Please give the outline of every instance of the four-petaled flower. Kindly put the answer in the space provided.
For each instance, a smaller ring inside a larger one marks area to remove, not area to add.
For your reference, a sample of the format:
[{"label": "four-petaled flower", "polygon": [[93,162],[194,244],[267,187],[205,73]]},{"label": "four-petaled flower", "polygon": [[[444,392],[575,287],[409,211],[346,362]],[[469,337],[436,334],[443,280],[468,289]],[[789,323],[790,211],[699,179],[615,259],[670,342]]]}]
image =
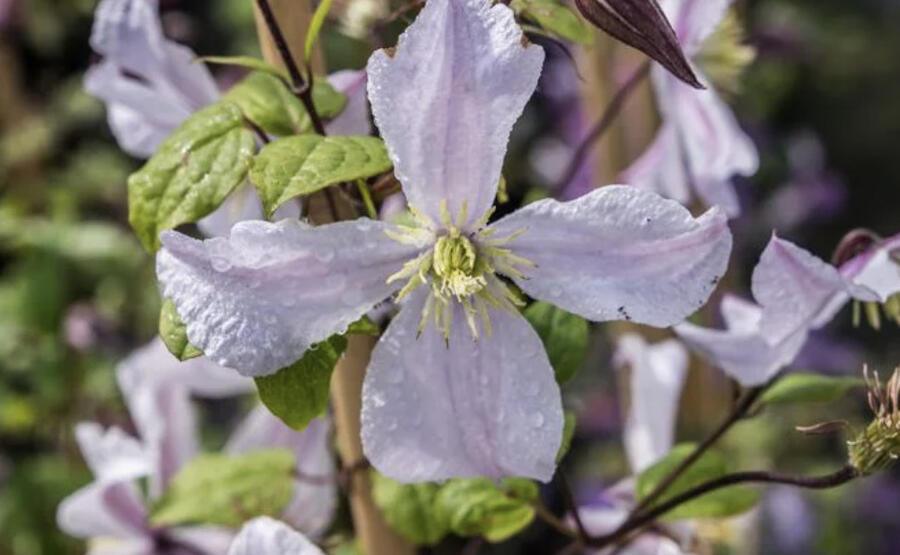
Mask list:
[{"label": "four-petaled flower", "polygon": [[563,425],[560,393],[540,338],[516,309],[521,297],[501,273],[527,294],[595,321],[628,320],[664,327],[678,323],[705,302],[726,266],[732,242],[724,215],[715,208],[696,220],[682,205],[634,187],[609,186],[567,203],[543,199],[487,226],[511,129],[536,86],[543,59],[543,49],[526,43],[509,7],[484,0],[431,0],[402,36],[395,52],[377,51],[368,62],[370,103],[419,226],[403,227],[363,219],[313,227],[297,221],[239,223],[228,237],[201,242],[176,232],[164,232],[156,266],[164,297],[172,299],[186,324],[189,340],[218,362],[248,375],[269,374],[295,361],[311,346],[344,329],[384,299],[399,291],[405,302],[374,350],[364,383],[362,436],[366,455],[383,474],[405,482],[468,476],[526,476],[548,481],[553,473]]},{"label": "four-petaled flower", "polygon": [[661,0],[660,4],[674,28],[685,53],[695,65],[695,72],[706,88],[698,90],[685,84],[660,66],[653,67],[651,77],[659,110],[663,121],[656,137],[645,153],[624,172],[622,177],[625,182],[652,190],[685,204],[691,201],[690,187],[707,206],[719,206],[731,216],[736,216],[741,210],[731,180],[736,175],[746,176],[755,173],[759,163],[757,151],[751,140],[741,129],[733,113],[717,94],[697,63],[697,59],[706,42],[725,19],[733,0]]}]

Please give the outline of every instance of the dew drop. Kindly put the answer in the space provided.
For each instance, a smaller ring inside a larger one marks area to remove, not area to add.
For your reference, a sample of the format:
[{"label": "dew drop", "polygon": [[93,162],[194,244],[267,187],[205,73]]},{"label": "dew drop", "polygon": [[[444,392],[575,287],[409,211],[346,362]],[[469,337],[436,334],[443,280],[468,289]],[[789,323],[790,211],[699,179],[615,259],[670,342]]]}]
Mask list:
[{"label": "dew drop", "polygon": [[562,287],[561,287],[557,285],[553,285],[550,289],[550,296],[556,298],[562,296],[563,292]]},{"label": "dew drop", "polygon": [[387,430],[392,431],[396,430],[398,426],[398,422],[394,419],[393,419],[389,421],[387,425]]},{"label": "dew drop", "polygon": [[531,417],[531,423],[533,427],[538,428],[542,427],[545,421],[545,418],[543,414],[539,412],[535,412]]},{"label": "dew drop", "polygon": [[326,263],[332,260],[335,256],[335,252],[333,248],[324,246],[315,250],[314,256],[319,262]]},{"label": "dew drop", "polygon": [[363,299],[363,293],[359,289],[353,288],[344,292],[341,297],[342,301],[345,305],[351,306],[358,305]]},{"label": "dew drop", "polygon": [[226,272],[231,269],[232,266],[230,261],[226,258],[219,256],[213,256],[210,261],[213,269],[218,272]]}]

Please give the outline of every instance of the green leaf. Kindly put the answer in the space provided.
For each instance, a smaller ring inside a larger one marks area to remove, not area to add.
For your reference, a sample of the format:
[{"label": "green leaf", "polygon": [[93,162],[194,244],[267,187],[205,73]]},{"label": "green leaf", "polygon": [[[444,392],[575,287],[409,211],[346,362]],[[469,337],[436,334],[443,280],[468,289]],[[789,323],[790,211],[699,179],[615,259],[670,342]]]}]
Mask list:
[{"label": "green leaf", "polygon": [[316,9],[311,20],[307,31],[304,50],[305,60],[309,61],[311,58],[312,51],[326,17],[330,11],[333,0],[322,0]]},{"label": "green leaf", "polygon": [[201,61],[213,64],[225,65],[242,67],[266,73],[288,82],[290,79],[286,71],[263,60],[248,56],[204,56],[197,59]]},{"label": "green leaf", "polygon": [[392,528],[416,545],[436,545],[449,531],[449,525],[435,509],[435,501],[441,486],[435,483],[401,484],[372,471],[372,489],[374,501]]},{"label": "green leaf", "polygon": [[182,361],[203,355],[202,351],[190,344],[186,334],[186,329],[185,325],[181,319],[173,302],[168,299],[164,299],[160,312],[159,327],[159,334],[163,342],[170,352]]},{"label": "green leaf", "polygon": [[155,155],[139,170],[128,178],[129,220],[140,240],[148,250],[153,251],[159,247],[158,233],[185,223],[196,221],[214,211],[234,188],[244,180],[255,145],[253,133],[245,127],[242,112],[233,103],[221,102],[200,110],[187,119],[161,146]]},{"label": "green leaf", "polygon": [[[663,520],[674,520],[690,518],[719,518],[733,516],[747,511],[759,502],[759,494],[755,489],[742,485],[736,485],[713,491],[677,507],[663,516]],[[729,466],[724,455],[716,451],[708,450],[673,482],[666,491],[653,504],[657,505],[700,484],[719,477],[729,472]],[[695,444],[678,444],[665,457],[647,469],[638,476],[636,484],[636,495],[639,500],[645,497],[675,468],[695,450]]]},{"label": "green leaf", "polygon": [[563,384],[571,380],[583,364],[588,352],[588,324],[583,318],[560,309],[553,305],[542,301],[537,301],[528,307],[524,312],[525,316],[535,329],[541,338],[555,372],[557,382]]},{"label": "green leaf", "polygon": [[527,480],[504,481],[504,486],[508,492],[498,488],[492,480],[480,479],[457,479],[448,481],[441,489],[435,501],[435,506],[440,519],[446,521],[453,532],[462,536],[480,536],[492,542],[500,542],[514,535],[529,525],[535,516],[535,511],[531,504],[537,496],[537,486],[532,482],[530,486],[526,486]]},{"label": "green leaf", "polygon": [[580,44],[589,45],[593,43],[594,33],[569,7],[552,0],[513,0],[510,5],[515,12],[535,22],[544,29],[564,39]]},{"label": "green leaf", "polygon": [[[285,136],[309,132],[313,129],[311,120],[303,104],[281,79],[265,72],[258,71],[252,73],[226,93],[224,99],[239,106],[244,115],[268,134]],[[318,113],[322,118],[330,118],[340,114],[347,102],[346,97],[331,86],[324,78],[316,77],[313,83],[312,97]]]},{"label": "green leaf", "polygon": [[236,527],[252,517],[263,515],[278,517],[293,496],[295,457],[289,450],[264,450],[237,456],[218,454],[203,454],[195,458],[175,475],[168,488],[151,511],[150,522],[153,527],[164,527],[188,524],[204,524]]},{"label": "green leaf", "polygon": [[348,334],[360,335],[379,336],[381,333],[381,329],[379,325],[374,322],[367,316],[363,316],[362,318],[350,324],[346,332]]},{"label": "green leaf", "polygon": [[293,429],[303,430],[311,420],[322,415],[328,407],[331,375],[338,360],[346,348],[347,340],[344,336],[335,335],[329,339],[311,347],[300,360],[274,374],[255,378],[260,399],[272,413]]},{"label": "green leaf", "polygon": [[271,216],[280,205],[291,198],[312,193],[333,184],[365,178],[385,172],[392,166],[382,139],[362,136],[323,136],[312,134],[306,134],[281,139],[266,145],[255,158],[250,172],[251,180],[258,190],[267,214]]},{"label": "green leaf", "polygon": [[564,423],[563,434],[561,444],[556,457],[556,462],[560,463],[570,448],[577,422],[577,418],[574,412],[567,410],[564,413]]},{"label": "green leaf", "polygon": [[791,373],[778,380],[761,395],[760,402],[766,404],[811,403],[824,403],[836,400],[843,396],[851,389],[864,386],[864,382],[860,378],[843,376],[837,377],[806,373]]}]

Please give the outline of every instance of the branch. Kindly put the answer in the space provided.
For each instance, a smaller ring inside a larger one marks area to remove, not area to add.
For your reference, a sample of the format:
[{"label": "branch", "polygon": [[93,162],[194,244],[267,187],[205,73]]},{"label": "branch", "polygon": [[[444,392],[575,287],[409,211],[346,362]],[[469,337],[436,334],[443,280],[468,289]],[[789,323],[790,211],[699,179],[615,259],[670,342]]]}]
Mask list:
[{"label": "branch", "polygon": [[[629,516],[629,521],[649,506],[672,485],[677,478],[695,462],[736,423],[745,416],[758,398],[768,387],[773,381],[748,391],[731,413],[710,436],[709,436],[687,457],[667,474],[647,496],[642,499]],[[621,526],[625,527],[628,521]]]},{"label": "branch", "polygon": [[825,489],[840,486],[860,476],[859,472],[849,464],[833,473],[814,477],[792,476],[760,471],[737,472],[716,478],[685,491],[633,518],[628,519],[625,524],[608,535],[592,538],[589,544],[593,547],[604,547],[624,539],[628,534],[653,522],[668,512],[685,503],[715,490],[742,483],[774,483],[791,485],[806,489]]},{"label": "branch", "polygon": [[649,73],[652,64],[648,59],[634,72],[616,93],[601,116],[578,147],[563,176],[557,184],[554,190],[559,191],[569,184],[588,155],[593,144],[602,137],[618,116],[625,102],[640,83]]},{"label": "branch", "polygon": [[569,512],[573,515],[577,530],[579,539],[583,543],[587,543],[591,537],[582,520],[570,485],[561,469],[558,469],[556,473],[557,481],[565,503]]}]

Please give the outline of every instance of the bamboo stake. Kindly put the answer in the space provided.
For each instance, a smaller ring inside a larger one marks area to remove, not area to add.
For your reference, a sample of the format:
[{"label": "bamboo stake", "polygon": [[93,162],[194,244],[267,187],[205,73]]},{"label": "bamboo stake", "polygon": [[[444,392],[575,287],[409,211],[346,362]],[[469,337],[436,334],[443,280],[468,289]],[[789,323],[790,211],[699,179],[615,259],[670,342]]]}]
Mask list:
[{"label": "bamboo stake", "polygon": [[[349,335],[347,352],[337,364],[332,377],[331,388],[338,450],[344,464],[351,467],[364,459],[360,437],[360,416],[362,383],[375,341],[372,337]],[[413,547],[389,527],[372,499],[369,475],[365,470],[352,472],[348,496],[356,534],[363,553],[367,555],[413,555]],[[303,67],[302,55],[306,32],[311,16],[310,2],[306,0],[268,0],[298,67]],[[257,26],[262,51],[266,61],[283,66],[282,59],[254,1]],[[323,194],[309,197],[309,218],[317,225],[331,222],[333,218]],[[339,220],[353,217],[353,209],[337,195]],[[314,72],[321,74],[325,69],[320,49],[316,47],[311,63]]]}]

